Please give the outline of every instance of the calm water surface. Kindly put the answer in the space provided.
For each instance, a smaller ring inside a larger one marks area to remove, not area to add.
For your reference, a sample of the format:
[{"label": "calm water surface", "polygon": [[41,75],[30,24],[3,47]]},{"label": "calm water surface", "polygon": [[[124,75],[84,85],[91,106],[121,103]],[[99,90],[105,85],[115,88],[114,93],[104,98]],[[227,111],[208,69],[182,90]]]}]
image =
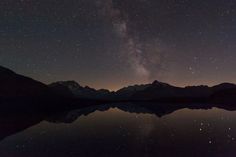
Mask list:
[{"label": "calm water surface", "polygon": [[[185,156],[208,157],[212,156],[217,157],[236,157],[236,112],[215,108],[207,110],[199,109],[182,109],[161,115],[138,109],[132,108],[129,112],[115,107],[102,110],[95,110],[90,112],[90,109],[84,111],[78,110],[37,121],[31,124],[21,131],[13,133],[3,138],[0,142],[0,157],[75,157],[82,156],[80,157],[101,156],[108,157],[112,156],[116,157],[136,156],[151,157],[158,156],[165,157],[174,156],[183,157]],[[8,120],[8,125],[22,125],[20,124],[11,124]],[[27,117],[22,120],[28,121]]]}]

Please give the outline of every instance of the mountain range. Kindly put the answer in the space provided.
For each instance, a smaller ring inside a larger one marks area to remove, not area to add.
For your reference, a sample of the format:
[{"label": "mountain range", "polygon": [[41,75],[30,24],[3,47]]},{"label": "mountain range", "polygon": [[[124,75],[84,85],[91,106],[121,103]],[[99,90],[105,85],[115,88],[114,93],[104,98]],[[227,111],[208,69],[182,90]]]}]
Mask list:
[{"label": "mountain range", "polygon": [[40,98],[50,96],[48,95],[52,96],[52,94],[49,89],[48,86],[40,82],[24,76],[17,74],[14,72],[6,68],[0,66],[0,99],[9,99],[35,98]]},{"label": "mountain range", "polygon": [[73,99],[103,100],[112,101],[146,101],[183,102],[222,102],[227,103],[236,101],[236,85],[231,83],[223,83],[212,87],[206,86],[197,86],[177,87],[163,82],[155,81],[149,84],[137,85],[125,87],[119,90],[114,92],[104,89],[97,90],[87,86],[83,87],[78,83],[74,81],[61,81],[52,83],[48,85],[44,84],[40,82],[24,76],[18,74],[4,67],[0,67],[0,100],[5,99],[52,99],[50,98],[56,99],[60,98]]}]

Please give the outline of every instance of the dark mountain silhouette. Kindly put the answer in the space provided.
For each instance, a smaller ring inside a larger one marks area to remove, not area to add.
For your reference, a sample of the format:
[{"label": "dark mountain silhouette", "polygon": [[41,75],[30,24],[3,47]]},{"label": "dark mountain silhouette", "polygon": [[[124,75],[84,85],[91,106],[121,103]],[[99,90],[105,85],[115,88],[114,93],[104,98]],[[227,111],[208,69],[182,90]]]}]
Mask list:
[{"label": "dark mountain silhouette", "polygon": [[150,84],[146,84],[130,86],[121,89],[115,92],[111,92],[107,90],[96,90],[92,88],[88,87],[83,87],[74,81],[63,81],[54,83],[48,85],[55,90],[53,91],[58,92],[62,95],[70,96],[76,98],[94,99],[99,100],[123,101],[147,101],[151,100],[154,101],[176,101],[180,102],[185,101],[191,102],[192,101],[199,101],[199,102],[208,100],[213,94],[220,91],[229,89],[236,88],[236,85],[228,83],[225,83],[211,87],[200,85],[202,86],[188,86],[184,88],[173,86],[169,84],[157,81]]},{"label": "dark mountain silhouette", "polygon": [[116,92],[115,91],[116,98],[125,99],[129,99],[133,95],[138,92],[141,91],[143,91],[152,85],[148,84],[144,84],[146,85],[137,85],[125,87],[121,89]]},{"label": "dark mountain silhouette", "polygon": [[23,99],[28,99],[51,100],[61,101],[62,99],[69,103],[80,100],[87,101],[91,100],[96,101],[106,101],[110,102],[125,101],[148,101],[171,102],[212,102],[216,103],[218,102],[222,103],[227,102],[235,102],[236,92],[236,84],[226,83],[220,84],[212,87],[206,86],[188,86],[183,88],[174,86],[163,82],[155,81],[153,83],[140,85],[129,86],[121,89],[115,92],[111,92],[108,90],[103,89],[99,90],[94,89],[87,86],[84,87],[74,81],[63,81],[57,82],[47,85],[27,77],[18,74],[4,67],[0,67],[0,100],[6,99],[10,100]]},{"label": "dark mountain silhouette", "polygon": [[108,99],[111,94],[109,90],[102,89],[98,90],[96,90],[87,86],[83,87],[76,82],[74,81],[59,81],[61,82],[56,82],[49,85],[53,90],[55,92],[61,95],[65,95],[71,97],[81,98],[92,99]]},{"label": "dark mountain silhouette", "polygon": [[219,90],[213,94],[212,94],[210,98],[213,102],[220,103],[235,103],[236,101],[236,88],[228,88],[230,89],[225,89]]},{"label": "dark mountain silhouette", "polygon": [[0,66],[0,99],[4,99],[29,98],[44,97],[48,96],[50,92],[48,86],[40,82],[34,80],[30,78],[17,74],[14,72],[6,68]]},{"label": "dark mountain silhouette", "polygon": [[60,96],[63,96],[69,98],[73,98],[76,96],[73,94],[73,90],[69,88],[69,87],[65,85],[60,82],[55,82],[57,83],[53,83],[48,85],[51,90],[55,93]]},{"label": "dark mountain silhouette", "polygon": [[213,91],[216,92],[223,90],[233,89],[236,88],[236,85],[231,83],[223,83],[212,87]]},{"label": "dark mountain silhouette", "polygon": [[158,81],[154,81],[152,84],[148,84],[143,90],[140,90],[136,92],[132,95],[130,99],[137,100],[155,100],[165,98],[175,97],[180,94],[179,91],[182,88],[177,87],[164,83]]},{"label": "dark mountain silhouette", "polygon": [[119,90],[115,93],[117,97],[116,98],[131,100],[156,100],[169,101],[167,100],[176,101],[204,101],[209,100],[209,98],[216,93],[220,92],[221,91],[228,90],[236,88],[236,84],[225,83],[211,87],[200,85],[202,86],[188,86],[183,88],[170,85],[166,83],[163,83],[158,81],[154,81],[152,84],[140,85],[130,86]]}]

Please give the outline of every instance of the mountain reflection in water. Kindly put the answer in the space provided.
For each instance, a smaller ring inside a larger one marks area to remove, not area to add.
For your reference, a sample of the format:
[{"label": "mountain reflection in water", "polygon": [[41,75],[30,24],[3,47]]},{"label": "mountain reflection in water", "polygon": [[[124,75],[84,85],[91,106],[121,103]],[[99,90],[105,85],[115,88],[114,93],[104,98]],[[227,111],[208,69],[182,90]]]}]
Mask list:
[{"label": "mountain reflection in water", "polygon": [[38,113],[27,111],[28,112],[18,111],[1,113],[0,118],[0,157],[20,157],[24,156],[37,157],[46,157],[55,156],[59,157],[94,156],[123,156],[151,156],[181,156],[201,156],[232,157],[236,155],[236,130],[236,113],[234,108],[210,105],[188,104],[163,104],[141,103],[129,104],[109,104],[86,107],[81,107],[71,111],[66,111],[54,113]]}]

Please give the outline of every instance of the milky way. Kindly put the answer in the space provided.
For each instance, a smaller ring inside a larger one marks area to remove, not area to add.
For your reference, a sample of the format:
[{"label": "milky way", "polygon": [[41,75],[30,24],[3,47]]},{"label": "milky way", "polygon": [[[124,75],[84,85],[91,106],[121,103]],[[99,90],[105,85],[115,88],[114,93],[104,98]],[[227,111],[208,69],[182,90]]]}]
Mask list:
[{"label": "milky way", "polygon": [[[152,77],[154,76],[155,77],[158,72],[159,69],[160,71],[160,55],[161,51],[159,49],[159,43],[155,42],[149,42],[143,43],[140,41],[140,37],[138,33],[132,34],[128,31],[132,29],[135,30],[135,28],[130,27],[129,22],[130,24],[129,16],[126,12],[121,10],[122,9],[115,8],[115,7],[112,0],[101,0],[97,2],[101,15],[108,18],[112,24],[114,28],[114,30],[121,39],[123,39],[124,44],[121,52],[118,52],[125,56],[126,58],[132,69],[133,69],[137,76],[147,81],[154,78]],[[152,71],[152,67],[154,67],[155,71]],[[151,75],[154,72],[155,72],[155,75]]]}]

